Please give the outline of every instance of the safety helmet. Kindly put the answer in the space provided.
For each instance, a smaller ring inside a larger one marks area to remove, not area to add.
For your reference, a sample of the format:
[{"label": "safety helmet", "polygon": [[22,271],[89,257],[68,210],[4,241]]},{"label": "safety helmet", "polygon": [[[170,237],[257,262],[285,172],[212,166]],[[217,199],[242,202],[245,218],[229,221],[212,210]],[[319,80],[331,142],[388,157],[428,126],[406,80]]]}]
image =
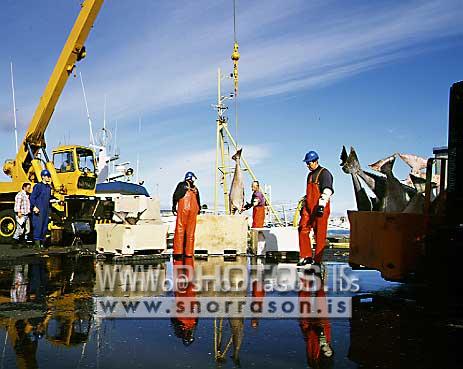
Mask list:
[{"label": "safety helmet", "polygon": [[190,171],[186,173],[185,176],[185,181],[188,180],[197,179],[196,175],[192,172]]},{"label": "safety helmet", "polygon": [[48,176],[46,177],[51,177],[51,176],[50,172],[46,169],[45,169],[41,171],[41,177]]},{"label": "safety helmet", "polygon": [[306,163],[313,162],[319,160],[319,155],[314,151],[311,151],[307,152],[303,161]]}]

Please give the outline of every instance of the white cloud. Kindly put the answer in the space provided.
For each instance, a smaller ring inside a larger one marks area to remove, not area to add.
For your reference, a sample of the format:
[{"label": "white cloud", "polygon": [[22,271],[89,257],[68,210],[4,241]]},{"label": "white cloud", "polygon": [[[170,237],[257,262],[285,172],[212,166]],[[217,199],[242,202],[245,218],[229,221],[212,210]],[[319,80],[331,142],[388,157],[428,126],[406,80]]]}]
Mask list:
[{"label": "white cloud", "polygon": [[[392,61],[428,50],[431,41],[463,33],[460,25],[461,1],[409,1],[380,6],[375,3],[346,9],[343,2],[310,2],[295,0],[287,2],[270,0],[249,3],[239,2],[238,13],[238,34],[241,47],[240,75],[242,96],[252,98],[286,93],[333,82]],[[195,102],[212,102],[216,88],[216,67],[221,66],[228,72],[231,68],[230,56],[232,45],[231,14],[228,2],[220,2],[212,6],[205,2],[185,2],[182,7],[175,8],[153,29],[144,24],[137,25],[143,37],[123,43],[112,52],[106,50],[103,42],[90,56],[95,59],[89,67],[83,65],[92,107],[101,110],[102,95],[109,94],[114,116],[124,117],[170,110],[178,106]],[[80,98],[80,85],[73,82],[62,98],[57,113],[64,116],[73,111],[82,111],[83,104]],[[95,28],[92,33],[106,34],[109,30]]]},{"label": "white cloud", "polygon": [[[119,119],[122,125],[137,121],[139,115],[155,117],[162,115],[167,127],[172,126],[172,131],[167,132],[155,124],[144,127],[145,140],[163,147],[165,154],[157,152],[154,144],[152,156],[142,161],[142,169],[152,190],[158,182],[161,194],[169,194],[187,169],[197,171],[205,197],[211,198],[215,152],[211,150],[189,153],[182,143],[198,129],[196,124],[176,126],[177,121],[164,116],[176,116],[178,109],[194,103],[207,110],[216,98],[216,70],[219,65],[227,72],[231,71],[232,27],[231,2],[227,0],[215,1],[168,1],[137,1],[138,6],[128,2],[106,2],[88,41],[88,56],[79,67],[84,75],[91,113],[95,124],[101,122],[104,95],[108,94],[108,114],[111,120]],[[428,0],[418,1],[350,3],[348,7],[344,1],[269,0],[251,1],[240,0],[238,4],[237,22],[241,56],[240,67],[240,99],[250,99],[298,92],[341,80],[388,63],[427,51],[442,43],[452,42],[452,36],[462,36],[461,20],[462,16],[461,0]],[[70,132],[85,143],[88,137],[83,99],[79,80],[71,77],[58,104],[47,138],[51,138],[49,146],[53,147],[64,133]],[[31,66],[27,88],[22,85],[21,122],[29,122],[38,100],[38,94],[28,95],[43,77]],[[255,164],[270,154],[270,147],[245,146],[245,156],[251,159],[255,156]],[[0,96],[5,108],[0,109],[0,127],[8,127],[8,106],[11,92],[5,87]],[[136,142],[121,148],[124,155],[137,151]],[[125,14],[112,14],[122,6],[130,10]],[[229,80],[224,86],[224,93],[232,90]],[[0,147],[1,157],[11,156]],[[18,43],[27,50],[28,44]],[[272,114],[271,107],[267,107],[268,114]],[[211,110],[211,123],[215,116]],[[213,143],[213,136],[206,140]],[[164,145],[171,140],[172,146]]]},{"label": "white cloud", "polygon": [[254,49],[243,64],[242,71],[246,91],[251,91],[248,96],[255,97],[273,95],[310,88],[345,78],[383,64],[428,50],[430,47],[429,42],[440,38],[463,33],[458,20],[462,12],[457,2],[428,1],[419,3],[413,2],[386,9],[377,9],[373,2],[370,8],[357,13],[343,13],[329,14],[335,20],[325,25],[326,19],[322,17],[320,22],[302,32],[281,36],[263,43]]}]

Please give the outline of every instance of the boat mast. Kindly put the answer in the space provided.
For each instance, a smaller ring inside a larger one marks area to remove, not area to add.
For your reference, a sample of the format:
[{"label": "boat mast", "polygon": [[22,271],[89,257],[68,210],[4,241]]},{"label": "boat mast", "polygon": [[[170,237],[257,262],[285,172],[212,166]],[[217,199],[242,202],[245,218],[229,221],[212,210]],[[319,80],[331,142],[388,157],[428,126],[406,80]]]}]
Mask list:
[{"label": "boat mast", "polygon": [[[225,213],[230,215],[229,200],[229,195],[227,181],[227,176],[234,172],[230,168],[229,163],[230,159],[229,155],[230,145],[236,152],[238,149],[238,143],[233,136],[228,126],[228,120],[224,113],[229,108],[223,104],[226,99],[235,99],[235,105],[236,133],[238,134],[237,100],[239,76],[238,75],[238,63],[240,56],[238,50],[239,46],[236,39],[236,25],[235,0],[233,0],[234,24],[234,43],[233,52],[231,56],[233,63],[233,73],[229,76],[233,79],[234,87],[234,92],[227,96],[222,96],[221,89],[221,81],[224,77],[221,73],[220,67],[218,70],[217,79],[217,105],[213,106],[217,111],[216,128],[216,156],[215,179],[214,211],[217,215],[218,209],[218,197],[219,187],[221,184],[223,188]],[[274,218],[276,223],[282,224],[280,217],[274,208],[268,195],[263,191],[263,195]],[[257,178],[243,155],[241,160],[245,168],[253,181],[257,181]]]},{"label": "boat mast", "polygon": [[105,93],[104,98],[104,103],[103,120],[103,130],[106,131],[106,112],[107,100],[107,96]]},{"label": "boat mast", "polygon": [[[136,167],[137,177],[137,184],[140,184],[139,171],[139,164],[140,160],[139,149],[137,151]],[[141,127],[142,123],[141,116],[139,117],[138,134],[138,142],[140,142],[141,136]]]},{"label": "boat mast", "polygon": [[216,157],[215,180],[214,212],[218,213],[218,201],[219,185],[221,184],[223,188],[225,213],[229,214],[229,197],[227,181],[227,176],[231,173],[229,170],[229,154],[228,156],[229,148],[226,139],[224,127],[226,127],[228,123],[227,118],[224,114],[224,111],[229,108],[224,105],[224,100],[228,98],[221,95],[221,81],[224,77],[221,72],[221,68],[218,68],[217,77],[217,105],[215,107],[217,111],[216,128]]},{"label": "boat mast", "polygon": [[16,152],[18,152],[18,141],[17,122],[16,108],[15,95],[14,79],[13,70],[13,62],[10,62],[11,82],[12,91],[13,109],[14,125],[15,145]]},{"label": "boat mast", "polygon": [[89,127],[90,143],[92,147],[95,147],[95,141],[93,131],[92,122],[89,111],[87,99],[84,84],[82,74],[83,73],[79,72],[80,78],[83,94],[84,100],[87,116]]}]

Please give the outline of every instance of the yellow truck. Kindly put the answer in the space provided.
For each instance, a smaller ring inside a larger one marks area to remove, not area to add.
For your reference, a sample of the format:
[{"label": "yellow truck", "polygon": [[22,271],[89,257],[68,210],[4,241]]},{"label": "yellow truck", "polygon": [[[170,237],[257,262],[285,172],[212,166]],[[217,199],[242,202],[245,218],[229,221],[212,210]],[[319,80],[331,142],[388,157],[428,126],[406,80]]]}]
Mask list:
[{"label": "yellow truck", "polygon": [[45,133],[58,100],[69,77],[75,69],[75,64],[86,56],[85,42],[104,1],[102,0],[86,0],[82,3],[80,12],[69,35],[37,107],[24,138],[14,159],[9,159],[4,162],[3,170],[12,180],[7,182],[0,182],[0,243],[10,242],[14,233],[16,226],[14,214],[14,198],[24,182],[37,183],[41,181],[40,173],[44,169],[48,169],[52,178],[52,195],[56,200],[52,205],[50,228],[53,243],[62,242],[63,235],[67,232],[75,233],[79,229],[93,229],[94,221],[112,219],[112,203],[95,197],[96,180],[95,153],[91,148],[75,145],[60,146],[53,151],[51,161],[46,150]]}]

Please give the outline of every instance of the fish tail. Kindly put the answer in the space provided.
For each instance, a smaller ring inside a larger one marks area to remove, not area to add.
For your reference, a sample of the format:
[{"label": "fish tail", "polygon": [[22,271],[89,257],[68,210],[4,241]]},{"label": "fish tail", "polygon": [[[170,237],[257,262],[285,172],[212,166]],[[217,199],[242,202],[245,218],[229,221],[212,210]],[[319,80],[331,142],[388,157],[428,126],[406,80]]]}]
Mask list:
[{"label": "fish tail", "polygon": [[242,149],[240,149],[232,156],[232,160],[237,161],[239,161],[241,157],[242,151]]},{"label": "fish tail", "polygon": [[341,166],[343,171],[348,174],[356,174],[360,172],[361,170],[361,166],[356,153],[353,147],[351,147],[349,155],[347,153],[345,146],[343,146],[343,149],[341,155]]},{"label": "fish tail", "polygon": [[387,175],[391,175],[392,173],[393,168],[397,155],[398,154],[394,154],[386,158],[380,160],[374,163],[369,165],[370,168],[374,170]]},{"label": "fish tail", "polygon": [[395,160],[392,160],[387,162],[382,166],[381,171],[382,173],[387,174],[391,174],[392,172]]}]

